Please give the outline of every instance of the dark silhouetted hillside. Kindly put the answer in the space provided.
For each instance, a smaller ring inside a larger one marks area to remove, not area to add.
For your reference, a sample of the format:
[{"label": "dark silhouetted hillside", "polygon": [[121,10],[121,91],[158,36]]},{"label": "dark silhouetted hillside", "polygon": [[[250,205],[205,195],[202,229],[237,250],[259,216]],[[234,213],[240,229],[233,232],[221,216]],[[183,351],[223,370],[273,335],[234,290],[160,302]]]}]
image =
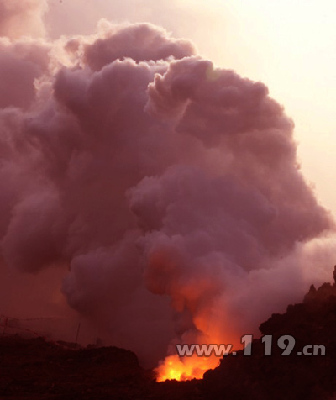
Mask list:
[{"label": "dark silhouetted hillside", "polygon": [[[252,346],[252,356],[244,356],[241,351],[235,356],[230,356],[222,360],[218,368],[205,374],[202,387],[208,398],[215,399],[283,400],[300,399],[311,400],[332,398],[336,390],[336,286],[325,282],[317,291],[312,285],[302,303],[288,306],[285,314],[273,314],[270,319],[260,325],[260,330],[263,335],[273,335],[272,356],[264,356],[264,346],[260,340],[254,340]],[[296,341],[295,347],[290,356],[281,355],[282,350],[277,347],[277,340],[283,335],[292,335]],[[325,345],[326,355],[306,356],[297,354],[306,345]]]},{"label": "dark silhouetted hillside", "polygon": [[[132,352],[112,347],[76,349],[65,343],[50,343],[41,338],[35,339],[25,339],[16,335],[0,337],[0,399],[21,400],[25,399],[90,400],[158,399],[163,400],[245,400],[316,400],[333,399],[336,391],[336,286],[326,283],[316,290],[312,285],[302,303],[288,306],[285,314],[274,314],[265,322],[260,325],[260,330],[263,335],[273,335],[272,355],[264,356],[264,346],[260,339],[252,341],[252,356],[244,356],[242,351],[224,358],[216,369],[206,373],[201,381],[182,382],[170,381],[155,383],[153,371],[145,371],[139,364],[137,358]],[[281,355],[282,350],[277,347],[277,339],[284,335],[292,335],[297,342],[290,356]],[[306,356],[297,354],[306,345],[325,345],[326,355]]]}]

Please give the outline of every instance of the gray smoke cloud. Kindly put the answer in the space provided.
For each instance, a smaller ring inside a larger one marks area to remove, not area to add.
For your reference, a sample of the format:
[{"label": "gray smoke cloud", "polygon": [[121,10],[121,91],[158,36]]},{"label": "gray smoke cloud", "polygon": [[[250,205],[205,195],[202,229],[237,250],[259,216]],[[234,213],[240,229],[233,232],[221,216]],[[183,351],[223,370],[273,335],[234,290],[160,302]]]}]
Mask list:
[{"label": "gray smoke cloud", "polygon": [[255,330],[262,316],[296,298],[306,283],[293,255],[306,243],[331,229],[333,222],[328,212],[319,205],[312,191],[303,178],[297,161],[292,122],[278,103],[270,97],[266,85],[238,76],[235,72],[213,67],[212,62],[197,56],[194,46],[187,40],[175,39],[162,29],[150,24],[132,24],[114,25],[102,20],[97,35],[64,37],[56,41],[21,39],[14,41],[3,39],[1,43],[0,69],[7,77],[0,86],[0,222],[2,269],[11,268],[35,274],[50,267],[68,269],[61,288],[69,305],[90,321],[111,343],[132,349],[149,365],[164,357],[170,342],[201,334],[210,336],[211,330],[240,332],[245,329]]}]

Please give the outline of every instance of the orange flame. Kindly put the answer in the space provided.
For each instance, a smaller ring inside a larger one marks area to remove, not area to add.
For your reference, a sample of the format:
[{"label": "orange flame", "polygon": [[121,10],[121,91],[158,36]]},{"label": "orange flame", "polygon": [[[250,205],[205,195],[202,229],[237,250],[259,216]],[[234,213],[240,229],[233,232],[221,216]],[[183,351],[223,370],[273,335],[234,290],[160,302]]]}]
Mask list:
[{"label": "orange flame", "polygon": [[[181,357],[178,355],[170,355],[165,358],[156,369],[157,379],[158,382],[163,382],[169,380],[185,381],[194,379],[202,379],[205,372],[218,366],[222,357],[219,357],[215,355],[201,357],[196,354],[192,356],[187,356]],[[233,344],[231,350],[241,348],[241,345],[238,333],[234,330],[235,329],[226,322],[226,333],[221,332],[221,325],[215,320],[209,320],[208,315],[204,313],[202,314],[199,313],[193,320],[199,331],[204,333],[198,335],[197,342],[201,344],[211,343],[220,345],[225,344],[226,348],[228,344]]]},{"label": "orange flame", "polygon": [[[209,280],[199,276],[198,279],[189,280],[182,285],[175,282],[171,289],[172,305],[177,312],[183,311],[185,309],[189,310],[192,316],[192,321],[195,329],[185,332],[180,339],[182,344],[197,344],[202,346],[207,344],[228,345],[230,344],[236,348],[240,347],[236,327],[231,322],[231,314],[225,309],[222,297],[216,297],[219,291],[214,280]],[[163,382],[169,380],[185,381],[195,379],[202,379],[205,372],[218,366],[222,357],[219,357],[214,354],[210,356],[200,356],[196,354],[191,356],[168,355],[155,370],[158,382]],[[164,255],[156,253],[152,260],[152,265],[157,267],[163,263],[168,264]],[[170,351],[175,344],[175,341],[170,346]]]},{"label": "orange flame", "polygon": [[158,382],[163,382],[167,380],[171,380],[184,381],[194,379],[201,379],[203,375],[207,370],[215,368],[219,363],[219,358],[215,356],[207,357],[197,357],[196,355],[191,357],[180,357],[177,355],[172,355],[167,357],[163,363],[156,368]]}]

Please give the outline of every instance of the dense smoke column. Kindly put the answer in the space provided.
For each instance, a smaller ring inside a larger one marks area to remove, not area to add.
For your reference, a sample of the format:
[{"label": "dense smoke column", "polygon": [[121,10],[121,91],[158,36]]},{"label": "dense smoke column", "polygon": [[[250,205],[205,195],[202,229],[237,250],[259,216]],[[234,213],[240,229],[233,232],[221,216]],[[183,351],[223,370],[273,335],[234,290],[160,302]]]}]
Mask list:
[{"label": "dense smoke column", "polygon": [[[0,127],[1,131],[0,198],[2,267],[35,273],[51,266],[66,266],[69,271],[62,288],[69,304],[107,333],[112,343],[134,349],[142,358],[153,362],[163,357],[170,341],[209,333],[214,328],[221,332],[227,328],[220,322],[216,324],[219,315],[246,305],[245,287],[253,274],[266,284],[280,274],[275,262],[293,251],[296,245],[312,239],[331,227],[332,223],[328,214],[317,202],[299,169],[292,135],[293,124],[279,104],[269,97],[266,86],[240,77],[232,71],[215,68],[212,63],[197,56],[191,42],[171,38],[163,29],[147,24],[113,26],[106,22],[101,22],[98,35],[63,38],[55,42],[23,39],[13,42],[4,39],[0,67],[11,78],[0,87]],[[263,291],[256,281],[255,290],[248,289],[256,308],[264,306]],[[231,324],[239,329],[240,321],[231,320]]]}]

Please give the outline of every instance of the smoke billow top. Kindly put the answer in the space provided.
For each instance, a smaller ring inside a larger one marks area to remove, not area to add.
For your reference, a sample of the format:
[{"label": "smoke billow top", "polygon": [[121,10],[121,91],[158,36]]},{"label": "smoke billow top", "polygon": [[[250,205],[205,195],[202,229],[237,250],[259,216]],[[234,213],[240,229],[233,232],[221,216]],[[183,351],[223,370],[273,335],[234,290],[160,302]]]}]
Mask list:
[{"label": "smoke billow top", "polygon": [[143,359],[153,363],[164,357],[170,344],[201,336],[225,339],[255,329],[260,321],[259,317],[292,299],[302,285],[302,270],[283,263],[298,247],[331,228],[333,224],[328,213],[318,203],[300,171],[293,139],[293,124],[279,104],[271,98],[265,85],[238,76],[235,72],[214,67],[212,62],[201,58],[189,40],[174,39],[161,28],[150,24],[132,24],[114,25],[101,20],[97,33],[89,36],[62,37],[52,41],[42,37],[33,39],[36,32],[45,33],[42,21],[44,2],[1,0],[0,5],[1,24],[0,61],[0,205],[1,269],[14,269],[35,274],[49,267],[69,269],[60,289],[71,306],[109,337],[110,342],[135,350]]}]

